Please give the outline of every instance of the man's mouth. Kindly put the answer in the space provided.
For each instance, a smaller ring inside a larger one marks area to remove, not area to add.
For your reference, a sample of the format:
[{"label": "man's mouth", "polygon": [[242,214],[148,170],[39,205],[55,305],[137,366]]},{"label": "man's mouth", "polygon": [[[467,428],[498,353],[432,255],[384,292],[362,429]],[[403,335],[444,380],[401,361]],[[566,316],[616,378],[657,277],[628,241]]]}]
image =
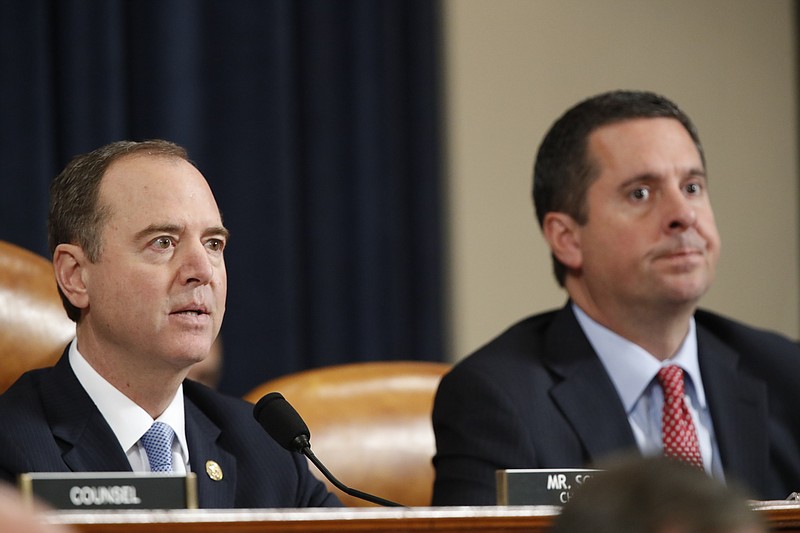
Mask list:
[{"label": "man's mouth", "polygon": [[191,306],[174,310],[171,314],[179,315],[196,316],[206,315],[210,313],[205,306],[201,304],[192,305]]}]

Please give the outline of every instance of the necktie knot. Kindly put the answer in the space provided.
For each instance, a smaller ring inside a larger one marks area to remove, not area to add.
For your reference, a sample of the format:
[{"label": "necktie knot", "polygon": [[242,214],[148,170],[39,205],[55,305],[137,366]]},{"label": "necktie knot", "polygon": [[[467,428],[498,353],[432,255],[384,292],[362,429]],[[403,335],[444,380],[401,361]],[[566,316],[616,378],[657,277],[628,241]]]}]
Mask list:
[{"label": "necktie knot", "polygon": [[698,467],[702,469],[703,465],[696,431],[689,411],[685,401],[684,380],[683,370],[679,366],[672,365],[659,369],[657,378],[664,392],[664,401],[662,415],[662,434],[664,455]]},{"label": "necktie knot", "polygon": [[154,422],[147,432],[142,436],[141,441],[147,455],[150,465],[151,472],[172,472],[172,445],[175,435],[173,429],[167,424],[160,422]]},{"label": "necktie knot", "polygon": [[680,400],[682,403],[684,396],[684,380],[683,371],[678,365],[671,365],[660,369],[657,376],[665,394],[665,401],[673,401]]}]

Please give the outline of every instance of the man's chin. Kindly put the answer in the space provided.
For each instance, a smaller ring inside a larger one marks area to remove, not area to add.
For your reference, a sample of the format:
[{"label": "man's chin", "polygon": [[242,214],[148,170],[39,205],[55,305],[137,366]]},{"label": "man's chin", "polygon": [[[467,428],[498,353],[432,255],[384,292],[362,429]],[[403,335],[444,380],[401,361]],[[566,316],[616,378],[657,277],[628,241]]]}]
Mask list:
[{"label": "man's chin", "polygon": [[696,307],[701,299],[707,292],[709,287],[706,283],[702,285],[695,285],[675,287],[668,288],[665,300],[677,306]]},{"label": "man's chin", "polygon": [[170,358],[176,366],[182,369],[188,369],[197,364],[205,360],[208,356],[211,348],[201,345],[199,346],[182,346],[171,354]]}]

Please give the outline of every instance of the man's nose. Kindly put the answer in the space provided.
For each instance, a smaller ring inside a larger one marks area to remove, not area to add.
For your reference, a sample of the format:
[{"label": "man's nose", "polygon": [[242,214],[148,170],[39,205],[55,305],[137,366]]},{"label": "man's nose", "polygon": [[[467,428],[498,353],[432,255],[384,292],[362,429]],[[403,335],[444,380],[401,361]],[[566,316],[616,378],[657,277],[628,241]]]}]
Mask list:
[{"label": "man's nose", "polygon": [[677,190],[672,190],[666,194],[664,199],[665,211],[664,222],[666,231],[681,231],[694,225],[697,220],[697,213],[696,206],[692,200],[681,188]]},{"label": "man's nose", "polygon": [[198,243],[186,248],[181,256],[181,278],[184,283],[196,283],[205,284],[210,283],[214,276],[214,265],[205,247],[202,243]]}]

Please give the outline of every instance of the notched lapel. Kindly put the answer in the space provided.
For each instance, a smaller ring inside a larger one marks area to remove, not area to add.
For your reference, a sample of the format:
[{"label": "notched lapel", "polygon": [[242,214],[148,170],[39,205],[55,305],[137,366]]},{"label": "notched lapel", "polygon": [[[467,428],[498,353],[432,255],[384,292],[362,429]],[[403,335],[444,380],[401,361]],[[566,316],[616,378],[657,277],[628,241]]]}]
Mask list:
[{"label": "notched lapel", "polygon": [[77,427],[65,429],[54,427],[54,435],[68,443],[72,446],[65,450],[63,458],[70,470],[76,472],[127,472],[131,471],[130,463],[112,430],[100,413],[96,412],[92,414],[83,426],[83,431],[78,434]]},{"label": "notched lapel", "polygon": [[768,488],[769,456],[769,446],[767,426],[768,414],[768,397],[766,383],[740,371],[738,367],[739,355],[707,331],[698,326],[698,354],[705,392],[724,469],[726,473],[739,479],[758,490],[764,491]]},{"label": "notched lapel", "polygon": [[639,452],[623,405],[611,380],[578,323],[568,304],[556,317],[547,338],[548,367],[563,379],[552,387],[551,396],[573,428],[588,453],[588,460],[592,463],[606,456],[628,450]]},{"label": "notched lapel", "polygon": [[213,422],[194,405],[189,398],[185,397],[186,425],[186,434],[189,448],[191,469],[197,475],[198,502],[201,508],[235,508],[235,501],[237,481],[236,476],[237,469],[236,458],[220,446],[217,441],[221,431]]},{"label": "notched lapel", "polygon": [[72,471],[114,472],[131,471],[130,464],[112,430],[81,385],[72,371],[65,351],[64,355],[42,382],[42,399],[46,415],[54,436],[62,451],[62,457],[68,469]]},{"label": "notched lapel", "polygon": [[552,389],[552,397],[574,429],[587,451],[589,463],[593,463],[612,454],[618,454],[626,450],[639,453],[636,442],[622,404],[613,386],[600,363],[596,365],[586,362],[585,367],[570,375]]}]

